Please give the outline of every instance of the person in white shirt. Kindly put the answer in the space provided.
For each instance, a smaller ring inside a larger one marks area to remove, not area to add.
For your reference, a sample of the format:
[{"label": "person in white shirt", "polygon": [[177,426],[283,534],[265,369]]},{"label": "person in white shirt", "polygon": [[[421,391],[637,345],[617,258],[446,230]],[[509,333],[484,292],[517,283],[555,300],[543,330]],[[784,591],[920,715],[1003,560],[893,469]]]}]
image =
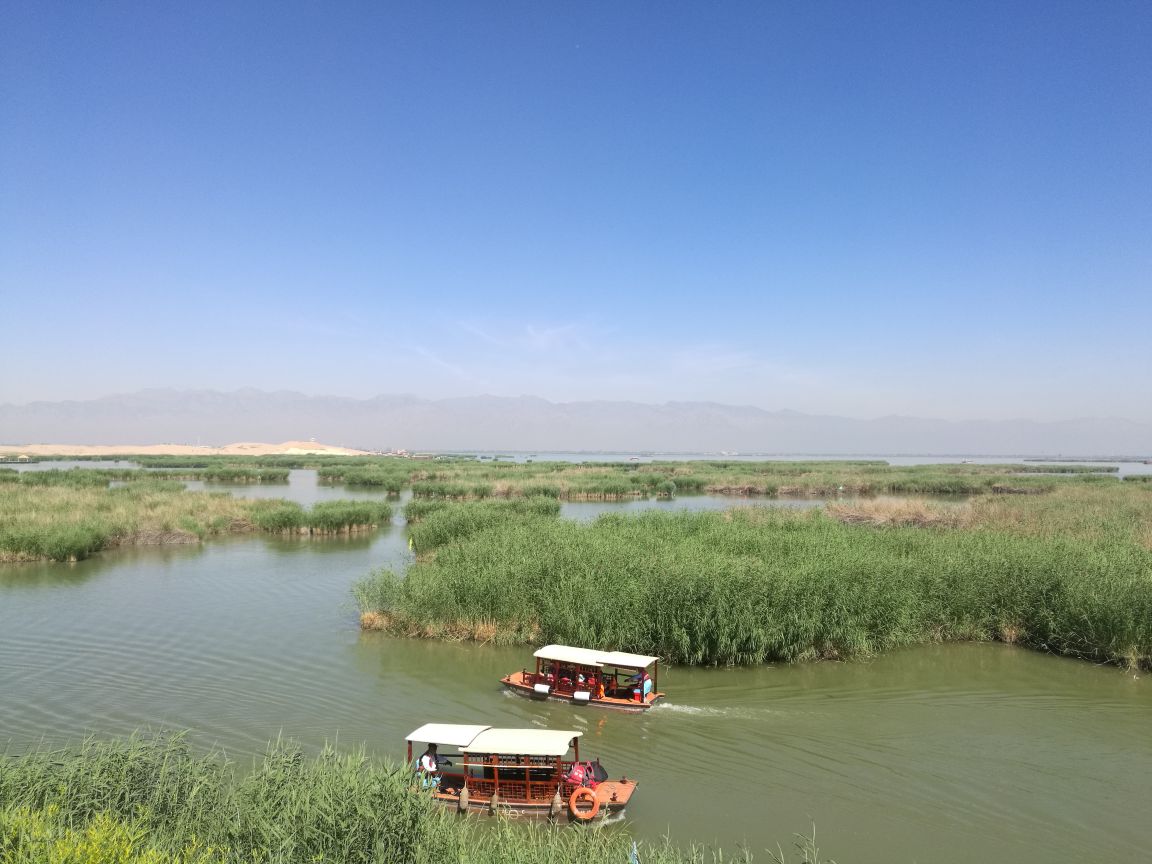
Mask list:
[{"label": "person in white shirt", "polygon": [[430,743],[425,751],[420,758],[420,770],[426,774],[431,775],[436,774],[439,768],[439,763],[436,744]]}]

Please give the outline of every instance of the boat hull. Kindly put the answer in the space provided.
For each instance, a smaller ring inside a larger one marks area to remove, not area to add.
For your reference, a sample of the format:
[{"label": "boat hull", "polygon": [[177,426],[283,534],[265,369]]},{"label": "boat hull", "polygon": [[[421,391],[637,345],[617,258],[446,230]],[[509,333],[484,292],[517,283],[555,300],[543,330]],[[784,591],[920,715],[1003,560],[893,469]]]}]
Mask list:
[{"label": "boat hull", "polygon": [[[568,804],[568,797],[573,790],[565,786],[560,813],[553,816],[553,800],[520,801],[499,799],[494,809],[488,796],[470,796],[467,809],[469,813],[485,814],[502,813],[514,813],[521,817],[568,822],[588,821],[578,819],[571,814]],[[598,819],[620,815],[627,805],[637,786],[636,781],[621,779],[602,782],[592,790],[599,805]],[[440,805],[460,810],[460,797],[458,788],[451,786],[451,778],[446,777],[442,789],[434,794],[434,800]]]}]

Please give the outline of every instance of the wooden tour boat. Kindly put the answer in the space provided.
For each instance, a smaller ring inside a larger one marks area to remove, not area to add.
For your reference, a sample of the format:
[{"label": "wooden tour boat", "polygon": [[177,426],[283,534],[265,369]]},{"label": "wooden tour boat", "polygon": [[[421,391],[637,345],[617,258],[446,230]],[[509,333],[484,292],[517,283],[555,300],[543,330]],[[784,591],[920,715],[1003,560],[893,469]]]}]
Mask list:
[{"label": "wooden tour boat", "polygon": [[[413,743],[429,747],[414,761],[425,787],[435,787],[434,796],[439,803],[456,807],[460,811],[513,811],[527,816],[582,822],[622,811],[636,789],[636,780],[609,780],[598,760],[581,763],[578,744],[582,732],[538,729],[499,729],[481,725],[425,724],[406,737],[409,763],[413,763]],[[434,774],[420,767],[428,755],[438,767]],[[566,758],[571,749],[574,758]]]},{"label": "wooden tour boat", "polygon": [[[515,692],[532,697],[637,712],[649,709],[666,694],[658,691],[659,658],[620,652],[608,652],[561,645],[549,645],[534,652],[535,668],[512,673],[501,679],[503,684]],[[648,674],[648,667],[653,667],[653,675]]]}]

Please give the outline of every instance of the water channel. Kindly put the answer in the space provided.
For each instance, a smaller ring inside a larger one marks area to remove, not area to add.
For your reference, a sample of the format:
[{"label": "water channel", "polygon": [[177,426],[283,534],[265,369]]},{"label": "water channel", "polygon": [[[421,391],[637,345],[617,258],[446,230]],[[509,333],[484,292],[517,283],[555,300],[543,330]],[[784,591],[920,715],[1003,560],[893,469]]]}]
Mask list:
[{"label": "water channel", "polygon": [[[1152,846],[1152,827],[1145,815],[1152,787],[1152,688],[1147,677],[999,645],[944,645],[894,652],[868,661],[743,669],[661,669],[661,684],[671,699],[643,717],[527,700],[501,692],[497,679],[525,662],[531,650],[404,640],[360,632],[348,590],[352,581],[382,564],[403,565],[408,555],[401,518],[375,534],[321,541],[246,537],[189,547],[117,550],[77,564],[0,565],[0,747],[15,753],[38,742],[75,742],[86,734],[124,735],[143,727],[188,729],[199,746],[219,746],[244,763],[280,733],[318,749],[326,740],[399,759],[405,733],[428,720],[582,730],[584,753],[600,756],[611,771],[639,778],[641,785],[627,815],[627,828],[639,836],[764,849],[815,825],[821,849],[842,862],[912,862],[1145,860]],[[220,487],[238,494],[289,497],[305,502],[357,494],[317,485],[312,472],[292,472],[288,487]],[[564,505],[564,515],[586,519],[611,508],[730,506],[732,500],[703,497],[666,502]]]}]

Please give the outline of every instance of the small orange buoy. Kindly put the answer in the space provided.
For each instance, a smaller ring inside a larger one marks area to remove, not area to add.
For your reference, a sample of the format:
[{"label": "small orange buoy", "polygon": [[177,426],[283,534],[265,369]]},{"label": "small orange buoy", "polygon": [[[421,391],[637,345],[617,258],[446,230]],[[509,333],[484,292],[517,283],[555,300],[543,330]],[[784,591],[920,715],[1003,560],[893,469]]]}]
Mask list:
[{"label": "small orange buoy", "polygon": [[[587,787],[582,786],[575,789],[569,798],[568,805],[570,813],[573,819],[584,822],[589,821],[599,813],[600,803],[594,791]],[[592,805],[585,810],[581,805],[585,802]]]}]

